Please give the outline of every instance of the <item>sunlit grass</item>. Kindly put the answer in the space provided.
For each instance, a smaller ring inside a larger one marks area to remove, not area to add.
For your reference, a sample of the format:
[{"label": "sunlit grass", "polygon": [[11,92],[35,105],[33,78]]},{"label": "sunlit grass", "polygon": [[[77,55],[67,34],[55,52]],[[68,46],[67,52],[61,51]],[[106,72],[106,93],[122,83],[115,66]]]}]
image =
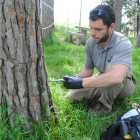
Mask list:
[{"label": "sunlit grass", "polygon": [[[57,114],[57,116],[51,116],[51,121],[49,122],[44,120],[38,124],[34,124],[34,130],[32,129],[27,131],[23,128],[24,118],[22,122],[21,118],[17,118],[17,123],[18,121],[19,126],[16,125],[15,128],[11,128],[9,124],[9,118],[6,113],[7,109],[6,103],[2,108],[1,115],[4,117],[0,125],[1,130],[0,133],[0,139],[15,140],[74,140],[100,140],[100,135],[109,125],[113,123],[117,120],[119,116],[127,112],[130,108],[130,103],[132,102],[136,102],[140,103],[140,99],[132,99],[140,97],[140,84],[139,86],[140,78],[140,49],[133,47],[132,58],[133,60],[132,65],[132,69],[135,76],[137,80],[138,84],[137,90],[135,92],[131,97],[129,102],[124,101],[120,102],[116,102],[113,106],[113,112],[108,114],[107,116],[102,118],[98,117],[92,117],[87,116],[86,111],[87,110],[92,107],[97,103],[96,98],[88,102],[83,101],[81,102],[73,102],[65,98],[66,93],[68,90],[64,88],[62,82],[49,82],[49,84],[52,94],[55,107]],[[84,67],[85,55],[85,46],[82,45],[78,46],[72,43],[67,43],[67,28],[63,26],[56,26],[53,35],[53,39],[48,41],[43,41],[45,61],[48,75],[48,79],[62,79],[66,75],[74,75],[81,71]],[[130,40],[134,47],[136,39],[130,37]],[[57,123],[55,123],[55,118],[57,117],[58,119]],[[88,34],[87,40],[90,36]],[[73,30],[72,28],[68,30]],[[97,70],[94,71],[97,73]]]},{"label": "sunlit grass", "polygon": [[[94,118],[89,118],[85,112],[88,109],[96,104],[96,103],[95,99],[90,102],[84,102],[74,103],[65,99],[65,95],[68,90],[64,88],[62,83],[57,83],[53,82],[55,83],[49,83],[52,90],[52,93],[54,101],[56,108],[60,114],[58,116],[59,123],[58,128],[58,130],[62,133],[56,132],[57,136],[57,138],[64,139],[69,139],[80,140],[78,139],[91,140],[89,139],[99,140],[100,136],[101,133],[111,124],[117,120],[120,115],[126,113],[126,111],[130,109],[130,103],[123,101],[123,105],[122,107],[120,102],[115,102],[113,109],[114,111],[107,116],[108,118],[100,118],[92,117]],[[85,54],[85,48],[83,45],[79,46],[74,45],[71,43],[67,43],[67,42],[66,38],[67,34],[61,34],[61,32],[58,32],[54,34],[56,35],[57,33],[57,38],[56,42],[51,42],[51,47],[46,41],[44,44],[45,56],[48,75],[49,79],[59,79],[68,74],[69,75],[74,75],[81,71],[82,70],[84,66]],[[140,53],[140,49],[138,48],[133,48],[132,58],[133,60],[132,66],[133,72],[138,82],[140,81],[139,77],[140,73],[139,57],[138,54]],[[138,87],[134,94],[131,96],[131,101],[129,102],[140,102],[138,99],[132,99],[132,98],[139,97],[139,93],[140,89],[139,84]],[[130,39],[132,43],[134,47],[136,39],[132,38],[130,38]],[[59,36],[61,36],[61,38],[65,38],[64,41],[59,41]],[[109,118],[110,115],[114,115],[110,117]],[[97,70],[94,72],[97,73]],[[89,34],[88,39],[90,36]]]}]

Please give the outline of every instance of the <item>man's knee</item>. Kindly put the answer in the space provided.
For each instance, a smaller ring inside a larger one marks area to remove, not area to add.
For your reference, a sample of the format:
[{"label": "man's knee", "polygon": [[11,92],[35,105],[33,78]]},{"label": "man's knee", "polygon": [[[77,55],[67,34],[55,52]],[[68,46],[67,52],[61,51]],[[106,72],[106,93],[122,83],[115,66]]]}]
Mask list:
[{"label": "man's knee", "polygon": [[135,86],[133,82],[130,78],[126,78],[125,84],[123,90],[118,94],[117,99],[124,99],[131,96],[134,92],[135,90]]},{"label": "man's knee", "polygon": [[80,93],[78,89],[70,89],[67,93],[65,97],[68,99],[75,101],[78,101],[82,100],[83,97]]},{"label": "man's knee", "polygon": [[100,96],[101,95],[101,91],[100,88],[83,88],[79,89],[72,89],[67,92],[66,97],[73,100],[79,101],[83,100],[87,100],[91,99],[95,96]]},{"label": "man's knee", "polygon": [[74,100],[73,95],[73,94],[70,89],[65,96],[68,100],[69,99]]}]

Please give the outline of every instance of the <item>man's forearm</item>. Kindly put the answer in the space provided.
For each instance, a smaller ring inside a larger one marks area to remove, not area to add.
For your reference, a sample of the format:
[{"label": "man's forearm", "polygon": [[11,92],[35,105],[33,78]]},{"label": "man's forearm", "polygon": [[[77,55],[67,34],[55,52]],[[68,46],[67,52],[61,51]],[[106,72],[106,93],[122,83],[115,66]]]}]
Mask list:
[{"label": "man's forearm", "polygon": [[114,85],[122,82],[127,72],[128,68],[127,66],[120,64],[116,65],[113,66],[111,71],[105,73],[98,76],[91,77],[87,78],[84,78],[82,84],[83,87],[106,87]]},{"label": "man's forearm", "polygon": [[82,78],[84,78],[91,77],[93,73],[93,69],[91,69],[89,70],[84,68],[80,73],[77,74]]},{"label": "man's forearm", "polygon": [[93,72],[93,70],[91,70],[83,69],[78,75],[74,76],[64,76],[63,80],[64,78],[65,82],[64,80],[64,86],[68,89],[76,89],[89,87],[93,88],[91,87],[107,87],[120,83],[124,80],[124,76],[125,77],[128,70],[128,66],[121,64],[115,64],[117,65],[112,66],[111,70],[105,73],[98,76],[95,76],[91,77],[91,76]]},{"label": "man's forearm", "polygon": [[109,73],[110,74],[106,73],[104,74],[102,74],[98,76],[96,76],[85,78],[83,80],[83,84],[82,82],[83,87],[106,87],[117,84],[118,82],[116,79],[115,75],[112,74],[112,75]]}]

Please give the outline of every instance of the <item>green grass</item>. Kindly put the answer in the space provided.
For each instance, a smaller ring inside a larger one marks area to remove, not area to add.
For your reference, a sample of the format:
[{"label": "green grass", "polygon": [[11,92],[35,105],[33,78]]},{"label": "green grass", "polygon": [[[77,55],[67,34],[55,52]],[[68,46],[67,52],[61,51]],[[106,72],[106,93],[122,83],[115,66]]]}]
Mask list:
[{"label": "green grass", "polygon": [[[58,124],[55,130],[53,127],[51,129],[54,134],[52,137],[54,139],[62,139],[87,140],[99,140],[100,136],[101,133],[111,124],[116,121],[118,117],[122,114],[126,113],[130,108],[130,103],[133,102],[139,102],[140,104],[140,100],[136,99],[132,99],[139,97],[140,90],[140,86],[138,84],[138,87],[134,94],[131,97],[131,98],[130,102],[117,102],[113,105],[113,109],[114,111],[107,116],[109,118],[100,118],[92,117],[94,118],[89,118],[85,112],[88,109],[96,104],[96,103],[95,99],[90,102],[83,102],[75,103],[66,99],[65,98],[66,93],[68,90],[63,87],[62,83],[55,82],[51,83],[51,81],[49,84],[51,88],[54,102],[56,109],[60,114],[58,116]],[[67,34],[62,35],[60,29],[59,31],[57,27],[54,32],[55,40],[54,39],[46,42],[44,42],[44,50],[47,69],[49,79],[60,79],[64,76],[68,74],[69,75],[74,75],[81,71],[82,70],[84,66],[85,54],[85,48],[83,45],[79,46],[74,45],[66,42],[66,39]],[[140,72],[140,59],[139,52],[140,54],[140,49],[138,48],[133,47],[133,51],[132,56],[133,60],[132,67],[133,72],[139,84],[140,78],[139,79]],[[132,43],[134,47],[136,39],[132,38],[130,38],[130,39]],[[60,41],[59,38],[61,37],[64,41]],[[95,74],[97,71],[96,69]],[[65,29],[64,27],[63,30]],[[123,104],[122,106],[120,105]]]},{"label": "green grass", "polygon": [[[68,90],[64,88],[62,82],[48,82],[51,89],[54,103],[57,114],[58,120],[55,124],[55,117],[51,115],[51,122],[44,121],[39,124],[34,124],[35,130],[28,130],[28,131],[23,128],[24,118],[17,118],[18,125],[13,128],[9,128],[9,118],[6,117],[6,104],[2,109],[2,116],[4,116],[1,124],[0,125],[1,130],[0,133],[0,139],[17,140],[47,140],[100,140],[100,135],[108,126],[116,121],[120,115],[126,113],[130,108],[130,102],[135,102],[140,103],[140,100],[136,98],[139,97],[140,92],[140,88],[139,84],[140,80],[140,49],[133,47],[132,58],[133,59],[132,68],[134,74],[137,80],[138,84],[137,90],[135,92],[131,97],[129,102],[124,101],[122,102],[115,102],[113,106],[113,112],[109,113],[107,116],[102,118],[98,117],[93,117],[91,118],[84,112],[95,105],[98,102],[94,99],[88,102],[83,101],[81,102],[73,102],[64,98]],[[48,79],[62,79],[66,75],[74,75],[81,71],[84,67],[85,55],[85,47],[82,45],[78,46],[67,42],[67,33],[66,35],[67,28],[63,26],[56,26],[53,35],[53,39],[48,41],[43,41],[45,61],[47,69]],[[136,39],[130,38],[131,41],[134,47]],[[72,28],[68,30],[73,30]],[[97,70],[94,71],[97,73]]]}]

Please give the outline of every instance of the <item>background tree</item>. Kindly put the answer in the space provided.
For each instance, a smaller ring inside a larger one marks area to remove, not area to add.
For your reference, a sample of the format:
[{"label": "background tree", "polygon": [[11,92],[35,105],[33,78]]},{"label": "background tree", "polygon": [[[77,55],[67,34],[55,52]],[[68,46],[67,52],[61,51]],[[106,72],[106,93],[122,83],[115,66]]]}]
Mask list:
[{"label": "background tree", "polygon": [[130,0],[126,2],[125,1],[124,11],[125,9],[125,14],[127,17],[128,18],[134,19],[133,20],[132,25],[133,23],[132,27],[133,26],[134,37],[138,36],[139,30],[139,17],[140,11],[139,0]]},{"label": "background tree", "polygon": [[49,117],[51,112],[54,111],[53,102],[51,96],[51,94],[47,80],[47,74],[44,59],[44,54],[43,50],[42,41],[40,21],[39,14],[40,16],[40,0],[1,0],[0,3],[0,103],[2,104],[5,99],[8,104],[7,113],[10,117],[10,123],[12,127],[13,121],[18,116],[24,116],[26,124],[25,123],[26,128],[30,128],[31,121],[39,122],[45,117]]},{"label": "background tree", "polygon": [[136,47],[140,47],[140,32],[139,32],[136,43]]},{"label": "background tree", "polygon": [[137,22],[137,36],[136,47],[140,47],[140,26],[139,23],[140,25],[139,19],[140,21],[139,17],[140,7],[139,0],[137,0],[137,5],[139,8],[138,9]]},{"label": "background tree", "polygon": [[105,4],[110,5],[113,9],[114,1],[114,0],[102,0],[102,4]]},{"label": "background tree", "polygon": [[[42,35],[43,39],[47,39],[47,40],[52,38],[52,34],[54,26],[54,10],[53,12],[54,6],[54,0],[41,0],[41,12],[42,10],[41,18],[41,22],[43,29],[44,27],[45,29],[42,30]],[[48,28],[45,27],[50,27]],[[48,5],[45,5],[46,4]]]},{"label": "background tree", "polygon": [[113,30],[120,32],[121,32],[121,28],[122,14],[122,10],[124,2],[124,0],[102,0],[102,4],[106,4],[111,6],[114,10],[116,18],[115,27],[115,29]]},{"label": "background tree", "polygon": [[122,24],[121,28],[122,26],[121,31],[125,36],[129,37],[128,36],[130,32],[130,26],[131,24],[130,19],[128,22],[122,23]]},{"label": "background tree", "polygon": [[[137,17],[137,37],[139,33],[139,28],[140,30],[139,26],[140,27],[139,23],[140,25],[139,19],[140,21],[139,14],[138,12]],[[140,7],[139,0],[137,0],[137,6]],[[140,13],[140,10],[138,10],[139,11]]]},{"label": "background tree", "polygon": [[121,32],[121,28],[122,14],[122,9],[124,0],[115,0],[114,3],[113,7],[116,19],[115,26],[114,30],[120,32]]}]

